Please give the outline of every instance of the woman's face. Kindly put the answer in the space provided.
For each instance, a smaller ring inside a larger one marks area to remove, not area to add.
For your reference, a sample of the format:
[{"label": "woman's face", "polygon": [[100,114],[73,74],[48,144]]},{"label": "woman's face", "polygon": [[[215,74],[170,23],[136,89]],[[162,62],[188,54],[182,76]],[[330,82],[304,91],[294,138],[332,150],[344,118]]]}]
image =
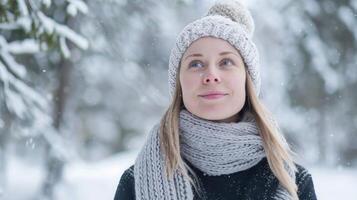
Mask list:
[{"label": "woman's face", "polygon": [[232,46],[224,40],[211,37],[205,37],[197,40],[191,44],[184,54],[181,61],[179,78],[182,90],[183,103],[188,111],[197,116],[204,119],[217,121],[230,122],[236,122],[238,119],[238,112],[242,109],[245,102],[246,94],[245,88],[246,76],[243,60],[238,51]]}]

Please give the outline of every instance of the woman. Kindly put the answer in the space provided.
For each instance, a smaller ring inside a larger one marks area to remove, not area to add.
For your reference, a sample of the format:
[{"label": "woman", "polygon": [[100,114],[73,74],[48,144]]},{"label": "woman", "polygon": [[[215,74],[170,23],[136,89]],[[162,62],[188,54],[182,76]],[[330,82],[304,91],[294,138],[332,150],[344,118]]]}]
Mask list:
[{"label": "woman", "polygon": [[171,103],[159,124],[153,127],[142,150],[136,159],[135,164],[125,171],[122,176],[115,195],[116,200],[177,200],[207,199],[212,200],[225,199],[302,199],[311,200],[316,199],[312,179],[307,170],[293,161],[292,152],[279,130],[276,123],[264,108],[259,99],[260,86],[259,61],[257,49],[252,40],[254,29],[254,23],[249,11],[238,2],[232,0],[218,2],[210,8],[208,15],[187,25],[180,34],[171,52],[169,64],[169,83]]}]

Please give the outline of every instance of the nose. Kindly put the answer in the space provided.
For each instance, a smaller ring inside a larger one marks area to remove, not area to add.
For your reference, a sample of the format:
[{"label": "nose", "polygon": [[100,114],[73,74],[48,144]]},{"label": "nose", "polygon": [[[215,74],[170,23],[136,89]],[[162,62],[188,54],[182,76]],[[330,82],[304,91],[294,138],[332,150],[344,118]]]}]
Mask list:
[{"label": "nose", "polygon": [[217,73],[215,73],[211,71],[208,72],[208,73],[204,75],[203,82],[203,84],[205,84],[220,83],[221,81],[221,80]]}]

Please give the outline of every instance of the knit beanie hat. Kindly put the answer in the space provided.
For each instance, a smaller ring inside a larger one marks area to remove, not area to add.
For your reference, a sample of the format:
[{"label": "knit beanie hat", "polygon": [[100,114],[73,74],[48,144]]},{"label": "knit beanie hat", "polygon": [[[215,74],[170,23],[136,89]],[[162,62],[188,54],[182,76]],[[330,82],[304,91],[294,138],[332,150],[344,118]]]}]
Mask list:
[{"label": "knit beanie hat", "polygon": [[247,68],[248,73],[252,79],[257,96],[259,97],[261,81],[259,70],[259,56],[258,51],[252,40],[255,27],[253,19],[248,9],[236,0],[222,0],[216,2],[209,10],[207,15],[197,20],[192,22],[186,26],[184,28],[178,36],[175,44],[171,51],[169,62],[168,76],[170,97],[173,98],[176,85],[176,78],[182,56],[190,45],[195,41],[203,37],[207,37],[209,36],[225,40],[238,50]]}]

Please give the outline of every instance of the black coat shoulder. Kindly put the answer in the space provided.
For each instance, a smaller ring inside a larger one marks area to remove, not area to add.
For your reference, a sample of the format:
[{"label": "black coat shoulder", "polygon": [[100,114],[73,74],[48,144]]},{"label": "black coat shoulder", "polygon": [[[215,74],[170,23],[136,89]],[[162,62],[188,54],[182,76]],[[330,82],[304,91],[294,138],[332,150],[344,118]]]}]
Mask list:
[{"label": "black coat shoulder", "polygon": [[298,187],[298,195],[300,200],[316,200],[317,198],[315,192],[313,181],[312,177],[308,170],[306,169],[302,166],[296,163],[297,171],[295,175],[296,177],[296,183]]},{"label": "black coat shoulder", "polygon": [[135,200],[135,193],[134,170],[134,165],[133,165],[126,170],[125,170],[120,179],[115,195],[114,200]]}]

